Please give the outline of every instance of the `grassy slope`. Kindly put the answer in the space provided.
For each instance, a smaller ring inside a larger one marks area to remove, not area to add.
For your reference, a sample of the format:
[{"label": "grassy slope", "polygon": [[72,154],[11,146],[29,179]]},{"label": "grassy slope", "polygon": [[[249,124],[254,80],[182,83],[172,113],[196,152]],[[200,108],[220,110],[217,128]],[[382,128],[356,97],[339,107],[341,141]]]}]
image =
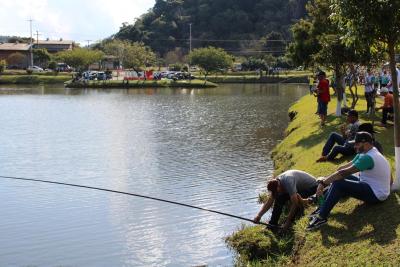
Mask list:
[{"label": "grassy slope", "polygon": [[[351,265],[370,264],[375,265],[400,263],[399,248],[400,218],[397,214],[400,203],[398,194],[394,194],[383,205],[368,206],[359,201],[352,199],[342,202],[334,208],[328,224],[316,232],[305,232],[308,219],[304,218],[298,222],[294,228],[297,242],[301,242],[303,245],[295,257],[295,264],[305,265],[326,264]],[[329,116],[327,128],[320,128],[318,117],[313,114],[316,108],[315,99],[311,96],[306,96],[290,108],[298,113],[297,118],[290,124],[287,130],[289,136],[276,148],[275,155],[276,164],[278,173],[290,168],[305,170],[316,176],[324,176],[335,170],[338,164],[346,162],[351,158],[340,158],[336,162],[315,164],[315,160],[319,157],[324,143],[331,131],[335,131],[344,119],[337,118],[332,115]],[[386,129],[381,127],[375,127],[377,140],[381,142],[384,148],[384,153],[394,167],[393,128]],[[355,108],[362,114],[365,110],[365,101],[362,97]],[[332,101],[329,105],[329,113],[333,115],[336,105],[336,101]],[[361,121],[369,121],[368,117],[361,115]]]},{"label": "grassy slope", "polygon": [[[277,237],[265,234],[259,227],[250,227],[235,234],[228,242],[247,259],[259,259],[259,255],[254,257],[243,246],[247,242],[257,247],[260,242],[254,240],[250,236],[256,233],[263,238],[262,243],[274,243],[275,247],[269,246],[268,260],[263,264],[259,262],[253,265],[262,265],[272,263],[283,265],[289,263],[293,265],[309,266],[348,265],[352,266],[367,265],[400,265],[400,237],[400,218],[398,214],[400,203],[400,195],[392,194],[388,200],[382,204],[373,206],[366,205],[359,201],[352,199],[342,201],[334,208],[328,223],[315,232],[309,232],[305,231],[308,220],[304,217],[295,223],[292,233],[284,237],[285,245],[277,248]],[[316,99],[312,96],[305,96],[289,110],[298,112],[294,121],[288,126],[287,131],[288,136],[277,146],[273,154],[276,166],[276,175],[287,169],[298,169],[307,171],[316,176],[324,176],[335,170],[339,164],[346,162],[352,158],[341,158],[331,163],[315,163],[330,132],[337,130],[339,125],[344,122],[344,118],[339,118],[329,115],[327,126],[322,129],[319,125],[319,120],[315,114],[316,108]],[[381,127],[375,127],[377,140],[381,142],[384,148],[384,153],[394,167],[393,128],[386,129]],[[364,98],[360,98],[356,109],[363,113],[366,105]],[[336,107],[336,100],[330,101],[328,113],[333,115]],[[365,115],[361,115],[361,121],[370,121]],[[293,247],[289,241],[294,238]]]},{"label": "grassy slope", "polygon": [[38,75],[32,74],[34,75],[1,75],[0,78],[0,84],[31,84],[48,83],[46,84],[53,83],[63,83],[71,79],[71,75],[56,75],[58,76],[52,75]]}]

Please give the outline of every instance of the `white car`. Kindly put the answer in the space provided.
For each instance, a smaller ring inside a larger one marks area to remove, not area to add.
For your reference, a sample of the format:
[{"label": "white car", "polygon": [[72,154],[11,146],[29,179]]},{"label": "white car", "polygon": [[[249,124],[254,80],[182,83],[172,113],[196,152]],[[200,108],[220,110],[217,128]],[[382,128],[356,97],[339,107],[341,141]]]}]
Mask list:
[{"label": "white car", "polygon": [[27,69],[27,71],[38,72],[44,72],[43,68],[36,66],[29,66]]}]

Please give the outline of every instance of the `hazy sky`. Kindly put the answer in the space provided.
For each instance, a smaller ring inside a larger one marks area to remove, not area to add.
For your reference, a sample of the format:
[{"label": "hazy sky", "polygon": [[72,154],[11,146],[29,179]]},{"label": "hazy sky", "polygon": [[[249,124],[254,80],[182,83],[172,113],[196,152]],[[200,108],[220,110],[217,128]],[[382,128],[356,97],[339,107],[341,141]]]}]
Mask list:
[{"label": "hazy sky", "polygon": [[52,39],[71,39],[86,45],[88,43],[84,40],[91,40],[91,43],[109,36],[114,33],[116,33],[123,22],[132,22],[154,5],[155,0],[0,0],[0,35],[15,35],[28,37],[30,34],[28,18],[33,18],[33,25],[32,27],[34,35],[39,30],[39,39],[51,38]]}]

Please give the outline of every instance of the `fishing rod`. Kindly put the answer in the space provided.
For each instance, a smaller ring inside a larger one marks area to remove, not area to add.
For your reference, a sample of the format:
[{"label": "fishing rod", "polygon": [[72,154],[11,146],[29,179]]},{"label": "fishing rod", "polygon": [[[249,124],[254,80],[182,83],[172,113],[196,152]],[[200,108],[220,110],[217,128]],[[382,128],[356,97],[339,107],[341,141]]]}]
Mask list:
[{"label": "fishing rod", "polygon": [[[247,218],[227,213],[215,210],[200,207],[187,204],[169,200],[154,197],[138,194],[120,191],[109,189],[97,187],[82,185],[69,183],[38,179],[18,177],[6,176],[1,176],[0,174],[0,178],[7,179],[27,181],[42,183],[52,184],[59,185],[74,187],[82,188],[101,191],[109,192],[113,193],[126,195],[143,198],[158,201],[172,204],[186,207],[200,210],[218,214],[250,222],[257,224],[251,219]],[[268,224],[261,222],[257,223],[268,226]]]}]

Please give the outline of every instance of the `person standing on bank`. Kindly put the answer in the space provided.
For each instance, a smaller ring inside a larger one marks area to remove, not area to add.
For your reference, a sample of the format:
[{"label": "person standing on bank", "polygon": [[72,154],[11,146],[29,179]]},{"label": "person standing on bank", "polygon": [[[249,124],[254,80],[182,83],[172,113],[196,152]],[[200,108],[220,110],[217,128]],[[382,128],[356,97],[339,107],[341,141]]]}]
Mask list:
[{"label": "person standing on bank", "polygon": [[[263,215],[273,206],[271,219],[268,224],[268,228],[272,230],[277,229],[288,230],[295,217],[298,212],[303,210],[304,205],[308,204],[307,198],[315,194],[317,187],[317,181],[313,176],[305,172],[297,170],[288,170],[268,182],[267,187],[270,194],[266,202],[265,202],[256,216],[253,220],[255,223],[259,223]],[[279,225],[279,221],[284,205],[290,200],[290,210],[285,222],[281,228]]]},{"label": "person standing on bank", "polygon": [[321,126],[324,126],[325,124],[326,119],[327,115],[328,104],[330,100],[329,83],[330,82],[326,79],[326,75],[325,72],[321,71],[318,74],[318,82],[317,89],[316,94],[317,92],[318,111],[317,112],[320,117],[321,121]]},{"label": "person standing on bank", "polygon": [[[387,199],[390,193],[390,188],[392,181],[390,165],[386,159],[373,145],[373,136],[367,132],[357,132],[355,139],[355,148],[358,154],[352,161],[339,167],[337,171],[326,177],[322,177],[318,179],[317,197],[322,196],[324,188],[330,185],[330,187],[325,195],[325,200],[318,212],[312,218],[306,230],[312,230],[317,228],[326,223],[330,212],[340,199],[347,197],[352,197],[372,204],[379,203]],[[353,174],[359,172],[359,177]]]}]

